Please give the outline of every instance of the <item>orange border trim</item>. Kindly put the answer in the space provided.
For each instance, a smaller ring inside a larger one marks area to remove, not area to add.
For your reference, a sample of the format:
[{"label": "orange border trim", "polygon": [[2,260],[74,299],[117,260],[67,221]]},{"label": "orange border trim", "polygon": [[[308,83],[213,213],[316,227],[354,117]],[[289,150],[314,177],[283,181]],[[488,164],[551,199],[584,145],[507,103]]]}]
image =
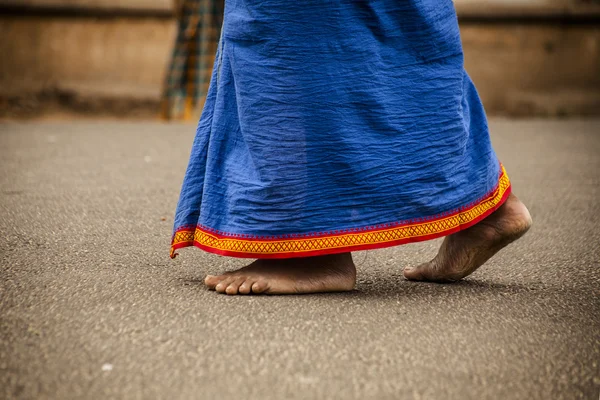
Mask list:
[{"label": "orange border trim", "polygon": [[175,250],[193,245],[211,253],[227,256],[243,258],[289,258],[314,256],[388,247],[413,242],[428,240],[448,235],[467,228],[484,219],[502,205],[511,193],[511,183],[502,165],[498,186],[480,201],[451,213],[444,213],[440,218],[421,218],[416,222],[410,222],[403,224],[385,224],[365,229],[350,229],[332,234],[286,235],[282,237],[249,237],[249,235],[237,235],[211,232],[200,227],[192,228],[186,227],[174,232],[171,249],[171,259],[176,256]]}]

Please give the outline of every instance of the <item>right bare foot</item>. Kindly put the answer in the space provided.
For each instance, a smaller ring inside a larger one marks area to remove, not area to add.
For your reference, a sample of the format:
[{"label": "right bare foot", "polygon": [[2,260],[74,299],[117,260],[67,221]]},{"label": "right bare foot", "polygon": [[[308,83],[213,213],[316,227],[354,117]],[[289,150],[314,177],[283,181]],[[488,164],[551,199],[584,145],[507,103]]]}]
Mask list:
[{"label": "right bare foot", "polygon": [[525,234],[532,224],[532,219],[525,205],[515,196],[511,194],[501,207],[484,220],[469,228],[446,237],[436,257],[431,261],[415,267],[408,267],[404,269],[404,275],[408,280],[442,282],[455,282],[469,275],[482,265],[490,258],[501,249]]},{"label": "right bare foot", "polygon": [[299,294],[325,292],[349,291],[353,289],[356,281],[356,270],[350,253],[301,258],[283,259],[268,259],[258,260],[243,268],[216,276],[206,276],[205,283],[210,289],[231,295],[264,294]]}]

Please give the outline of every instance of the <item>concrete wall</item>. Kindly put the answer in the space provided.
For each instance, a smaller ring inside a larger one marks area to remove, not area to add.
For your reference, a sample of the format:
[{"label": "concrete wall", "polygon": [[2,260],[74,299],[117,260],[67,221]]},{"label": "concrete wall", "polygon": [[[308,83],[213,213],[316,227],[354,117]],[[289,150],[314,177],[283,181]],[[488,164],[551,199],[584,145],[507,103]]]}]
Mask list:
[{"label": "concrete wall", "polygon": [[[566,15],[582,15],[600,12],[600,3],[596,0],[454,0],[458,12],[464,15],[491,15],[495,16],[502,15]],[[171,11],[175,0],[3,0],[4,5],[23,6],[35,8],[68,8],[111,10],[159,10],[167,13]]]},{"label": "concrete wall", "polygon": [[88,93],[141,96],[158,96],[162,79],[175,33],[175,24],[173,20],[156,18],[118,18],[98,19],[90,18],[78,19],[59,17],[48,18],[23,16],[0,20],[0,54],[11,55],[0,59],[0,85],[2,94],[13,96],[23,92],[34,92],[53,89],[72,90]]},{"label": "concrete wall", "polygon": [[600,25],[590,26],[569,25],[555,26],[544,24],[506,24],[498,23],[493,25],[477,24],[463,24],[461,32],[465,53],[465,62],[467,70],[476,84],[487,109],[496,114],[525,116],[530,115],[554,116],[575,115],[600,115]]},{"label": "concrete wall", "polygon": [[547,16],[583,16],[600,15],[600,2],[597,0],[454,0],[457,10],[461,15],[465,16],[486,17],[484,16],[499,17],[514,16],[518,17]]},{"label": "concrete wall", "polygon": [[162,11],[166,13],[171,13],[174,4],[174,0],[2,0],[5,5],[26,7],[36,9],[50,8],[53,9],[80,9],[103,10],[126,10],[149,11]]},{"label": "concrete wall", "polygon": [[[0,77],[0,105],[12,104],[20,98],[46,93],[68,94],[83,101],[91,99],[125,99],[132,102],[144,101],[152,107],[157,104],[164,72],[174,38],[175,24],[171,16],[171,3],[167,0],[3,0],[12,2],[11,12],[0,17]],[[487,108],[491,113],[517,115],[600,115],[600,17],[599,1],[547,0],[456,0],[459,11],[467,68],[478,87]],[[75,8],[86,13],[62,13]]]}]

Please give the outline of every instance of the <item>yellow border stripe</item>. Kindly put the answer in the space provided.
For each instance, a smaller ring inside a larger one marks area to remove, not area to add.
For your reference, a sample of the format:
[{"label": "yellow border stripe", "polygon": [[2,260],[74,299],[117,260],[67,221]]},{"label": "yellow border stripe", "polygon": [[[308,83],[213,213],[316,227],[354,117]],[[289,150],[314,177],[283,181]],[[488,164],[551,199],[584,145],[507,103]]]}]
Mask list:
[{"label": "yellow border stripe", "polygon": [[219,237],[210,234],[199,229],[192,231],[180,231],[175,233],[172,245],[195,242],[203,246],[217,250],[240,253],[261,254],[296,253],[310,252],[365,245],[382,244],[426,236],[439,235],[471,222],[497,206],[510,186],[510,182],[505,170],[503,166],[497,189],[487,198],[469,209],[441,219],[367,232],[348,233],[334,236],[314,237],[268,240],[259,240]]}]

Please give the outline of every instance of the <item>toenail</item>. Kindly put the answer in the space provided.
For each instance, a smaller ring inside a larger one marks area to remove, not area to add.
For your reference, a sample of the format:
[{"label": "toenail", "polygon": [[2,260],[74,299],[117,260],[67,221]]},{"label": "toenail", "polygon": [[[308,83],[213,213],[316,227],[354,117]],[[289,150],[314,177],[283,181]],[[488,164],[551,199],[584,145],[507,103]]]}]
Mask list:
[{"label": "toenail", "polygon": [[224,286],[223,284],[218,284],[216,287],[217,290],[222,290]]}]

